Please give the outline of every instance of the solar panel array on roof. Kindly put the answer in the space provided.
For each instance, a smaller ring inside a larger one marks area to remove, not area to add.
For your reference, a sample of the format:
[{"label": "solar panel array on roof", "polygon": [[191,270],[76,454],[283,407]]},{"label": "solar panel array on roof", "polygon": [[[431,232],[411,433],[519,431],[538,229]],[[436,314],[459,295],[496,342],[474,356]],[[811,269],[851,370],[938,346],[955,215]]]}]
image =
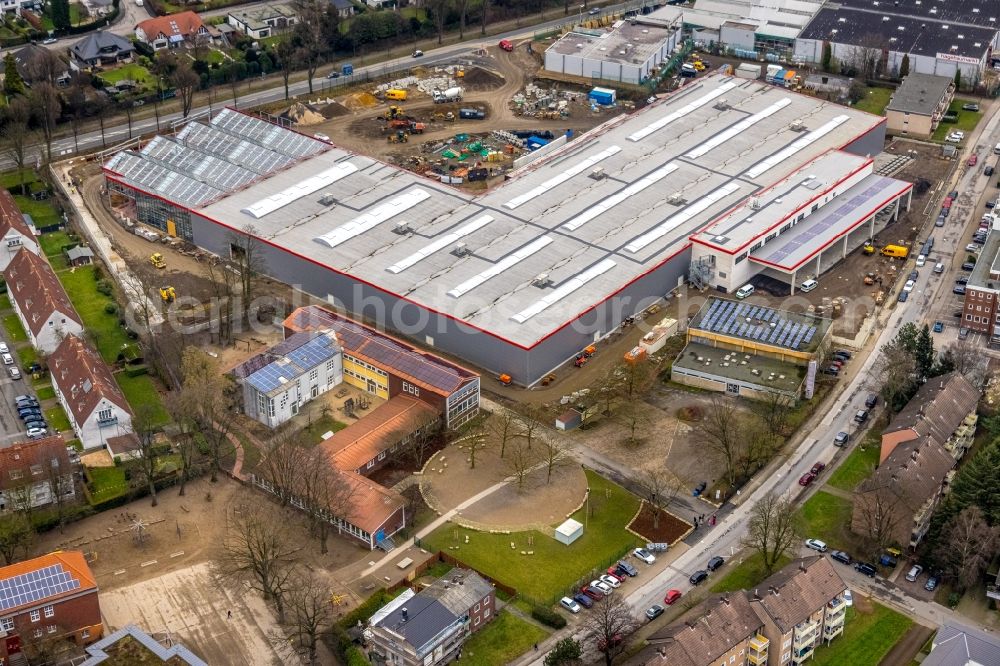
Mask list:
[{"label": "solar panel array on roof", "polygon": [[243,137],[259,143],[279,153],[294,157],[303,157],[320,152],[328,147],[325,143],[260,119],[237,112],[227,108],[215,115],[210,122],[213,126],[231,133],[238,137]]},{"label": "solar panel array on roof", "polygon": [[56,564],[34,571],[0,580],[0,611],[5,611],[51,597],[80,588],[80,582],[64,569],[63,564]]},{"label": "solar panel array on roof", "polygon": [[337,347],[329,337],[324,335],[318,335],[303,343],[286,351],[281,343],[261,356],[272,360],[268,364],[255,371],[247,377],[247,381],[261,393],[270,393],[330,359],[337,353]]},{"label": "solar panel array on roof", "polygon": [[203,152],[218,156],[230,162],[237,163],[243,167],[259,174],[271,173],[291,163],[293,159],[287,156],[205,124],[194,122],[188,124],[176,135],[176,139],[189,146],[199,149]]},{"label": "solar panel array on roof", "polygon": [[121,175],[128,182],[144,189],[152,191],[159,195],[187,206],[195,206],[223,195],[223,191],[141,155],[129,152],[120,152],[106,164],[106,168]]},{"label": "solar panel array on roof", "polygon": [[229,191],[239,188],[257,178],[259,174],[164,136],[158,135],[139,152],[143,155],[189,175],[199,181],[209,183],[218,189]]},{"label": "solar panel array on roof", "polygon": [[798,350],[804,342],[808,346],[817,330],[817,326],[787,319],[782,312],[767,307],[722,300],[715,300],[711,304],[705,314],[695,328],[725,335],[758,341],[766,344]]}]

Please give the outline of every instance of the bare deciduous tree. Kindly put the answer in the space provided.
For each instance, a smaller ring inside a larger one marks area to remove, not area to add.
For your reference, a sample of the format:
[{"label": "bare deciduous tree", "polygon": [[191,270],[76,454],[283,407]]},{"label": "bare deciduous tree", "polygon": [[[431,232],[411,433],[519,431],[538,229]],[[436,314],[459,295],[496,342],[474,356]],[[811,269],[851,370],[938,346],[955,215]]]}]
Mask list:
[{"label": "bare deciduous tree", "polygon": [[499,449],[499,454],[502,459],[505,455],[509,442],[517,435],[517,425],[518,417],[514,412],[504,407],[500,407],[489,418],[487,425],[490,435]]},{"label": "bare deciduous tree", "polygon": [[[70,495],[74,488],[74,482],[71,469],[60,460],[59,456],[54,456],[45,463],[48,489],[51,497],[51,502],[56,510],[60,533],[65,529],[66,509]],[[57,446],[63,446],[60,441]]]},{"label": "bare deciduous tree", "polygon": [[605,666],[612,666],[615,658],[625,650],[626,644],[623,639],[635,629],[635,622],[631,610],[620,594],[611,594],[596,602],[588,612],[585,621],[585,625],[590,634],[595,637],[599,648],[603,653]]},{"label": "bare deciduous tree", "polygon": [[793,507],[788,500],[783,500],[771,492],[754,505],[748,524],[748,529],[743,544],[760,556],[766,575],[770,575],[785,554],[791,550],[800,538],[800,526]]},{"label": "bare deciduous tree", "polygon": [[164,404],[178,433],[173,438],[174,445],[178,453],[180,460],[179,474],[180,478],[178,494],[183,497],[186,492],[186,485],[193,475],[196,449],[196,423],[194,417],[198,406],[188,403],[194,396],[194,392],[186,392],[182,389],[167,393]]},{"label": "bare deciduous tree", "polygon": [[749,409],[761,422],[772,437],[778,437],[783,436],[788,423],[790,412],[794,406],[794,401],[789,397],[779,393],[768,391],[757,399],[749,401]]},{"label": "bare deciduous tree", "polygon": [[908,351],[899,345],[889,343],[883,346],[873,374],[871,378],[885,402],[892,410],[899,410],[911,393],[917,377],[917,365],[915,357]]},{"label": "bare deciduous tree", "polygon": [[901,521],[901,512],[897,510],[902,500],[894,488],[879,481],[870,476],[855,492],[852,530],[864,537],[872,554],[877,554],[893,543]]},{"label": "bare deciduous tree", "polygon": [[190,392],[187,403],[196,407],[192,417],[197,425],[199,433],[207,446],[211,467],[210,482],[217,482],[222,459],[231,449],[228,437],[233,415],[234,401],[232,395],[232,383],[230,378],[221,372],[216,361],[200,350],[189,346],[183,353],[181,363],[183,382],[182,391]]},{"label": "bare deciduous tree", "polygon": [[988,359],[977,346],[967,340],[958,340],[944,347],[941,352],[942,361],[949,363],[953,370],[963,375],[977,387],[982,387],[985,382],[988,365]]},{"label": "bare deciduous tree", "polygon": [[318,648],[322,633],[331,622],[332,616],[329,588],[316,576],[311,574],[295,580],[287,594],[292,634],[309,666],[318,664]]},{"label": "bare deciduous tree", "polygon": [[519,439],[512,442],[508,448],[507,455],[504,459],[504,469],[507,475],[515,481],[517,488],[519,492],[524,489],[528,476],[533,466],[538,461],[536,457],[528,447],[525,441]]},{"label": "bare deciduous tree", "polygon": [[28,149],[31,144],[32,136],[28,129],[31,112],[27,99],[17,96],[10,101],[5,111],[0,118],[0,140],[2,140],[3,152],[17,168],[21,195],[26,195],[25,169],[28,163]]},{"label": "bare deciduous tree", "polygon": [[136,455],[136,467],[142,480],[147,486],[151,499],[151,506],[155,507],[158,503],[156,492],[155,481],[159,458],[155,435],[159,429],[156,423],[154,407],[147,404],[140,404],[131,421],[132,432],[136,439],[137,444]]},{"label": "bare deciduous tree", "polygon": [[1000,526],[989,526],[980,508],[974,505],[970,505],[961,511],[956,518],[946,526],[935,552],[938,559],[945,567],[946,571],[958,584],[959,589],[963,591],[976,584],[993,556],[1000,534]]},{"label": "bare deciduous tree", "polygon": [[556,436],[548,435],[544,435],[538,438],[541,445],[541,458],[546,467],[546,483],[550,483],[553,471],[567,460],[568,453],[566,444]]},{"label": "bare deciduous tree", "polygon": [[743,420],[733,398],[714,394],[711,399],[711,404],[705,411],[704,417],[698,423],[695,429],[696,435],[710,454],[724,465],[726,477],[731,484],[735,484],[738,463],[743,452]]},{"label": "bare deciduous tree", "polygon": [[195,93],[200,85],[201,80],[199,76],[193,69],[189,61],[185,59],[177,61],[177,65],[168,78],[170,85],[174,87],[182,104],[182,115],[186,118],[191,112]]},{"label": "bare deciduous tree", "polygon": [[644,470],[637,480],[643,492],[643,497],[654,509],[654,529],[658,529],[659,525],[660,512],[665,510],[684,488],[684,483],[664,465],[655,468]]},{"label": "bare deciduous tree", "polygon": [[240,322],[246,322],[253,300],[258,276],[266,269],[263,253],[264,247],[258,237],[258,230],[253,224],[243,226],[239,233],[230,234],[230,251],[232,264],[237,273],[239,284],[240,308],[234,313],[240,315]]},{"label": "bare deciduous tree", "polygon": [[52,158],[52,143],[58,119],[61,113],[61,104],[59,95],[54,85],[46,81],[42,81],[33,85],[28,98],[35,120],[42,133],[46,148],[45,156],[48,163]]},{"label": "bare deciduous tree", "polygon": [[4,558],[5,564],[9,565],[27,557],[35,540],[35,532],[28,516],[21,512],[10,512],[0,516],[0,555]]}]

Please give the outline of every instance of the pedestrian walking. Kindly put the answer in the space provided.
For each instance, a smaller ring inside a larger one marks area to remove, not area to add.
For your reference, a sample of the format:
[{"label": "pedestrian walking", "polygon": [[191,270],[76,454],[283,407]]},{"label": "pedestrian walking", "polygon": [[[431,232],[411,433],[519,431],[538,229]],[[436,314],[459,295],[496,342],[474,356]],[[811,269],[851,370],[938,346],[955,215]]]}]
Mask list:
[{"label": "pedestrian walking", "polygon": [[227,610],[227,619],[231,619],[232,617],[232,612],[231,610]]}]

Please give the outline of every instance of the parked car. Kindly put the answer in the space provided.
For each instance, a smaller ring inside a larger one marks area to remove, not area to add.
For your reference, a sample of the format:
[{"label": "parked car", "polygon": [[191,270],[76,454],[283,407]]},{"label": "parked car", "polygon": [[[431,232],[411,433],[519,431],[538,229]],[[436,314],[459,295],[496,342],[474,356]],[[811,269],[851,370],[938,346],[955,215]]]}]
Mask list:
[{"label": "parked car", "polygon": [[964,276],[960,277],[955,280],[956,284],[964,286],[969,282],[969,277],[967,276]]},{"label": "parked car", "polygon": [[613,578],[620,583],[625,580],[626,576],[624,573],[620,573],[615,565],[608,568],[607,575]]},{"label": "parked car", "polygon": [[[615,633],[611,638],[611,645],[612,647],[620,645],[623,639],[622,635],[619,633]],[[606,651],[608,647],[606,639],[602,637],[598,640],[597,645],[598,649],[602,652]]]},{"label": "parked car", "polygon": [[981,246],[975,243],[970,243],[964,248],[968,252],[975,253],[981,251]]},{"label": "parked car", "polygon": [[590,582],[589,587],[596,589],[600,591],[605,595],[609,595],[613,593],[613,588],[609,585],[600,579],[596,579]]},{"label": "parked car", "polygon": [[689,578],[690,584],[696,586],[708,578],[708,572],[704,570],[696,570]]},{"label": "parked car", "polygon": [[606,595],[600,590],[589,586],[584,586],[581,590],[582,593],[595,601],[599,601],[603,599]]},{"label": "parked car", "polygon": [[907,581],[911,582],[915,582],[919,578],[924,568],[920,565],[913,565],[906,575],[905,577]]},{"label": "parked car", "polygon": [[673,605],[677,600],[681,598],[682,592],[676,589],[671,589],[666,592],[664,599],[664,603],[667,605]]},{"label": "parked car", "polygon": [[413,51],[412,56],[414,58],[418,58],[423,56],[424,54],[422,50],[418,49]]},{"label": "parked car", "polygon": [[827,551],[827,545],[823,541],[816,539],[809,538],[805,540],[805,545],[806,547],[817,551],[822,553]]},{"label": "parked car", "polygon": [[633,556],[650,565],[655,562],[655,556],[646,550],[642,548],[635,548],[633,551]]},{"label": "parked car", "polygon": [[634,577],[638,575],[638,571],[635,567],[628,563],[623,560],[617,563],[617,570],[622,572],[631,577]]},{"label": "parked car", "polygon": [[931,575],[928,579],[923,588],[927,591],[934,591],[940,582],[940,577]]},{"label": "parked car", "polygon": [[967,338],[970,332],[970,330],[966,327],[962,327],[963,328],[960,328],[958,337],[961,341]]},{"label": "parked car", "polygon": [[594,603],[594,599],[586,594],[581,593],[577,593],[571,598],[583,607],[586,608],[591,608]]},{"label": "parked car", "polygon": [[972,271],[975,267],[975,261],[967,261],[962,264],[961,269],[967,271]]},{"label": "parked car", "polygon": [[838,376],[840,369],[838,366],[832,365],[825,368],[822,372],[827,375]]},{"label": "parked car", "polygon": [[645,613],[648,620],[652,620],[662,615],[666,608],[659,604],[655,604],[648,608]]},{"label": "parked car", "polygon": [[39,439],[45,437],[47,434],[47,430],[44,428],[37,428],[33,429],[28,429],[26,432],[27,437],[30,439]]},{"label": "parked car", "polygon": [[957,295],[964,295],[966,292],[966,287],[963,285],[956,285],[953,289],[953,293]]},{"label": "parked car", "polygon": [[2,358],[4,365],[13,365],[14,363],[13,357],[8,353],[0,354],[0,358]]},{"label": "parked car", "polygon": [[0,353],[9,353],[9,349],[7,344],[3,342],[0,342]]},{"label": "parked car", "polygon": [[836,434],[834,438],[834,442],[835,446],[839,447],[843,447],[847,445],[849,441],[849,433],[841,431]]},{"label": "parked car", "polygon": [[873,408],[877,405],[878,401],[878,395],[875,393],[869,393],[866,398],[865,402],[865,406],[869,409]]},{"label": "parked car", "polygon": [[863,410],[858,410],[855,415],[853,420],[857,423],[861,424],[865,423],[868,419],[869,413],[867,409]]},{"label": "parked car", "polygon": [[706,567],[708,571],[713,572],[720,568],[725,563],[725,559],[720,556],[713,556],[708,562]]},{"label": "parked car", "polygon": [[893,568],[897,566],[898,562],[897,558],[890,553],[883,553],[879,559],[879,564],[884,567]]},{"label": "parked car", "polygon": [[935,226],[938,227],[943,227],[945,224],[946,218],[943,214],[938,216],[935,222]]},{"label": "parked car", "polygon": [[816,477],[816,475],[808,472],[802,476],[798,481],[799,485],[805,487],[810,485]]},{"label": "parked car", "polygon": [[40,42],[44,45],[49,45],[57,43],[58,39],[54,37],[50,37],[45,39]]},{"label": "parked car", "polygon": [[8,373],[11,378],[15,380],[21,379],[21,374],[18,368],[14,366],[8,367]]},{"label": "parked car", "polygon": [[848,589],[849,590],[845,590],[843,597],[845,603],[847,607],[853,607],[853,596],[852,591]]},{"label": "parked car", "polygon": [[869,577],[873,577],[877,574],[877,570],[874,565],[864,562],[859,562],[854,565],[855,570],[864,575]]},{"label": "parked car", "polygon": [[913,280],[914,281],[918,279],[919,275],[919,271],[918,270],[914,270],[909,273],[908,278],[909,280]]},{"label": "parked car", "polygon": [[978,103],[967,103],[962,105],[962,110],[978,112],[980,108]]},{"label": "parked car", "polygon": [[33,420],[40,420],[43,418],[41,410],[25,410],[23,411],[19,411],[18,415],[21,420],[25,422]]},{"label": "parked car", "polygon": [[693,496],[698,497],[704,492],[707,487],[707,482],[702,480],[693,490]]},{"label": "parked car", "polygon": [[934,325],[933,326],[933,332],[938,333],[942,332],[944,328],[944,323],[940,321],[935,321]]},{"label": "parked car", "polygon": [[967,161],[967,165],[971,167],[976,166],[978,163],[978,155],[974,153],[974,154],[970,155]]},{"label": "parked car", "polygon": [[616,577],[608,574],[604,574],[599,577],[599,581],[605,583],[611,590],[616,589],[621,586],[621,581]]},{"label": "parked car", "polygon": [[820,462],[816,462],[812,467],[810,471],[811,474],[818,476],[826,467],[825,463]]},{"label": "parked car", "polygon": [[39,429],[47,429],[48,425],[47,422],[41,419],[36,419],[34,420],[26,421],[24,425],[26,430]]},{"label": "parked car", "polygon": [[910,279],[905,282],[903,288],[903,292],[912,292],[915,285],[915,280]]},{"label": "parked car", "polygon": [[562,607],[570,612],[574,614],[579,613],[581,609],[581,607],[577,602],[572,599],[568,597],[562,597],[559,603]]},{"label": "parked car", "polygon": [[835,560],[842,563],[847,565],[851,564],[852,560],[849,554],[843,551],[838,550],[830,551],[830,557]]},{"label": "parked car", "polygon": [[986,166],[984,170],[984,175],[988,177],[993,175],[994,171],[994,167],[990,165],[991,166]]}]

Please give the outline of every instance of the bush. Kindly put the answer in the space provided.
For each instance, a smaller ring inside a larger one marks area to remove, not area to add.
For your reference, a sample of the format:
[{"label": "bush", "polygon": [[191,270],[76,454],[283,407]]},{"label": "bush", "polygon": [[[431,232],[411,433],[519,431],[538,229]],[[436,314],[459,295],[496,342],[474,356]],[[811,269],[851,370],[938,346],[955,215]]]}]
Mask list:
[{"label": "bush", "polygon": [[355,626],[360,622],[362,623],[393,598],[385,589],[378,591],[345,616],[338,622],[339,626],[345,629]]},{"label": "bush", "polygon": [[137,365],[127,365],[124,371],[127,377],[136,377],[150,373],[148,365],[144,364],[139,364]]},{"label": "bush", "polygon": [[118,311],[118,306],[114,303],[106,304],[104,309],[107,314],[116,314]]},{"label": "bush", "polygon": [[564,617],[549,607],[540,606],[536,606],[532,608],[531,616],[536,620],[546,625],[555,629],[562,629],[567,623]]},{"label": "bush", "polygon": [[370,666],[370,662],[359,648],[354,645],[347,650],[345,655],[347,666]]},{"label": "bush", "polygon": [[949,608],[953,609],[957,606],[961,599],[961,595],[957,592],[953,592],[949,594],[947,603]]},{"label": "bush", "polygon": [[102,279],[97,282],[96,290],[100,293],[106,296],[110,296],[113,292],[111,284],[106,280]]}]

